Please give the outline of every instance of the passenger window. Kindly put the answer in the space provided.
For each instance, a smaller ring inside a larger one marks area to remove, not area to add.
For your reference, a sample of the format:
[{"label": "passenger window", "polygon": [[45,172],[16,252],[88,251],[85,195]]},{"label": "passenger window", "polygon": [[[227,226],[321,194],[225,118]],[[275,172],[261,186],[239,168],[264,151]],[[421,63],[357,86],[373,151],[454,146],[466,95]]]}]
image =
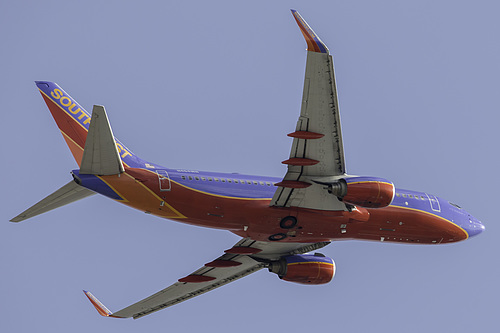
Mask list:
[{"label": "passenger window", "polygon": [[208,181],[212,181],[214,180],[210,177],[208,177]]},{"label": "passenger window", "polygon": [[238,180],[234,179],[234,183],[238,184]]},{"label": "passenger window", "polygon": [[420,199],[425,200],[425,197],[423,196],[420,197],[422,198]]},{"label": "passenger window", "polygon": [[268,186],[270,186],[272,185],[268,182],[266,182],[267,187]]},{"label": "passenger window", "polygon": [[230,179],[228,179],[228,183],[232,183],[232,180]]},{"label": "passenger window", "polygon": [[251,185],[253,183],[250,181],[246,181],[248,182],[246,183]]},{"label": "passenger window", "polygon": [[199,177],[195,177],[195,178],[197,181],[201,179]]},{"label": "passenger window", "polygon": [[221,179],[221,182],[225,183],[226,181],[226,179]]},{"label": "passenger window", "polygon": [[396,193],[396,196],[398,197],[402,196],[398,193]]},{"label": "passenger window", "polygon": [[406,194],[402,194],[402,197],[405,198],[406,198]]},{"label": "passenger window", "polygon": [[203,181],[206,181],[206,178],[205,177],[201,177],[202,182]]},{"label": "passenger window", "polygon": [[189,176],[189,180],[193,180],[193,177],[191,176]]},{"label": "passenger window", "polygon": [[264,186],[264,182],[260,181],[260,185]]},{"label": "passenger window", "polygon": [[409,198],[413,198],[413,195],[411,194],[408,195]]},{"label": "passenger window", "polygon": [[186,180],[186,176],[182,175],[184,176],[181,176],[182,180]]},{"label": "passenger window", "polygon": [[218,178],[214,178],[215,181],[218,182],[219,182],[219,179]]},{"label": "passenger window", "polygon": [[258,185],[258,182],[257,181],[253,181],[254,186],[255,185]]}]

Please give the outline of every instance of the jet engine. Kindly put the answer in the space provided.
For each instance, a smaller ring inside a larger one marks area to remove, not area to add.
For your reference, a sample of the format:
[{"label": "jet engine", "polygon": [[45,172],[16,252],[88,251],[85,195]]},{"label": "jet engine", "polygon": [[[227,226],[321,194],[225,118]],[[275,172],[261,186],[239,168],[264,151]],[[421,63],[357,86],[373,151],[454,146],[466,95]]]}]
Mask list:
[{"label": "jet engine", "polygon": [[349,177],[325,184],[329,186],[329,192],[335,195],[344,202],[357,206],[368,208],[379,208],[386,207],[391,204],[395,193],[395,188],[392,182],[382,178],[374,177]]},{"label": "jet engine", "polygon": [[309,254],[293,255],[282,257],[280,260],[271,262],[269,266],[269,271],[277,274],[282,279],[291,282],[306,284],[324,284],[329,282],[333,279],[335,272],[335,265],[334,260],[316,252],[314,255]]}]

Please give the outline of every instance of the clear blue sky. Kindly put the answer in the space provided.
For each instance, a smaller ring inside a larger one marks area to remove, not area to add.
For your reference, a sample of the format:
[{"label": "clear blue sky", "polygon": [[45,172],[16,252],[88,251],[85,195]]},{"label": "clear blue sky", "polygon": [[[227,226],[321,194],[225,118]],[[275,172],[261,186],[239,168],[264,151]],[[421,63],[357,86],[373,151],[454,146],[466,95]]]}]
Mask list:
[{"label": "clear blue sky", "polygon": [[[255,331],[416,332],[493,332],[497,328],[500,287],[498,206],[499,135],[499,4],[493,1],[251,1],[1,1],[0,6],[0,89],[2,174],[0,240],[0,332],[136,332]],[[116,320],[100,317],[80,290],[89,289],[112,310],[120,309],[167,286],[215,258],[239,239],[229,232],[199,228],[149,216],[97,195],[17,225],[6,221],[67,182],[76,165],[33,81],[48,80],[57,82],[89,111],[93,104],[105,104],[115,135],[139,156],[168,167],[281,176],[287,171],[280,162],[288,157],[291,141],[286,135],[293,130],[299,113],[306,53],[304,40],[288,9],[297,9],[334,53],[348,173],[389,178],[400,188],[426,191],[458,203],[486,224],[486,233],[465,242],[440,246],[407,246],[354,241],[335,243],[321,251],[335,260],[339,268],[332,284],[310,287],[280,281],[274,274],[262,271],[207,294],[139,320]]]}]

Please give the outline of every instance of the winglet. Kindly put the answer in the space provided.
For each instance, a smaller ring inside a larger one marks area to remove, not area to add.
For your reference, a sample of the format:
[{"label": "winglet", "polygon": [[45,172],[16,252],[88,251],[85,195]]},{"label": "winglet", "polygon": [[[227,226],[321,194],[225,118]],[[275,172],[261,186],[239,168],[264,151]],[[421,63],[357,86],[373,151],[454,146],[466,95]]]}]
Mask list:
[{"label": "winglet", "polygon": [[297,11],[292,9],[291,11],[306,41],[307,45],[307,50],[309,51],[329,54],[329,51],[327,47]]},{"label": "winglet", "polygon": [[119,318],[124,318],[122,317],[114,316],[111,311],[104,306],[97,298],[88,291],[83,290],[84,293],[96,309],[101,316]]}]

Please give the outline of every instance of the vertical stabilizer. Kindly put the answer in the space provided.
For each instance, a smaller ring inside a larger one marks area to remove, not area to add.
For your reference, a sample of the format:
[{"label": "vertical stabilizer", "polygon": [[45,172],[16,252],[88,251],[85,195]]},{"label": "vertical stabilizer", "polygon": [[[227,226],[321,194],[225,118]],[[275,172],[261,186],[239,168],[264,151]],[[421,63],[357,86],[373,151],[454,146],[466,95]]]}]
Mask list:
[{"label": "vertical stabilizer", "polygon": [[[81,166],[86,141],[92,119],[90,114],[56,83],[47,81],[36,81],[37,86],[54,119],[79,166]],[[114,138],[112,133],[103,106],[98,112],[105,115],[96,124],[98,128],[97,132],[104,131],[107,135],[95,134],[92,145],[95,149],[96,139],[100,146],[111,147],[106,153],[113,152],[108,157],[111,159],[116,159],[116,155],[114,151],[118,151],[120,159],[112,163],[115,167],[112,174],[116,174],[123,171],[123,166],[136,167],[145,167],[146,162],[135,155],[116,138]],[[100,159],[101,163],[107,163],[101,155]],[[113,148],[109,143],[114,141],[115,145]],[[95,164],[94,159],[91,159],[91,164]],[[98,171],[94,174],[105,174]],[[94,149],[93,155],[98,154]],[[92,166],[89,171],[95,170]],[[118,164],[118,172],[115,166]],[[106,117],[106,121],[102,120]]]},{"label": "vertical stabilizer", "polygon": [[115,142],[113,134],[104,106],[94,105],[82,159],[80,167],[80,174],[109,175],[119,174],[125,171]]},{"label": "vertical stabilizer", "polygon": [[60,87],[56,84],[52,82],[36,81],[36,84],[39,89],[41,94],[73,155],[77,163],[80,165],[83,153],[83,149],[91,117],[75,100]]}]

